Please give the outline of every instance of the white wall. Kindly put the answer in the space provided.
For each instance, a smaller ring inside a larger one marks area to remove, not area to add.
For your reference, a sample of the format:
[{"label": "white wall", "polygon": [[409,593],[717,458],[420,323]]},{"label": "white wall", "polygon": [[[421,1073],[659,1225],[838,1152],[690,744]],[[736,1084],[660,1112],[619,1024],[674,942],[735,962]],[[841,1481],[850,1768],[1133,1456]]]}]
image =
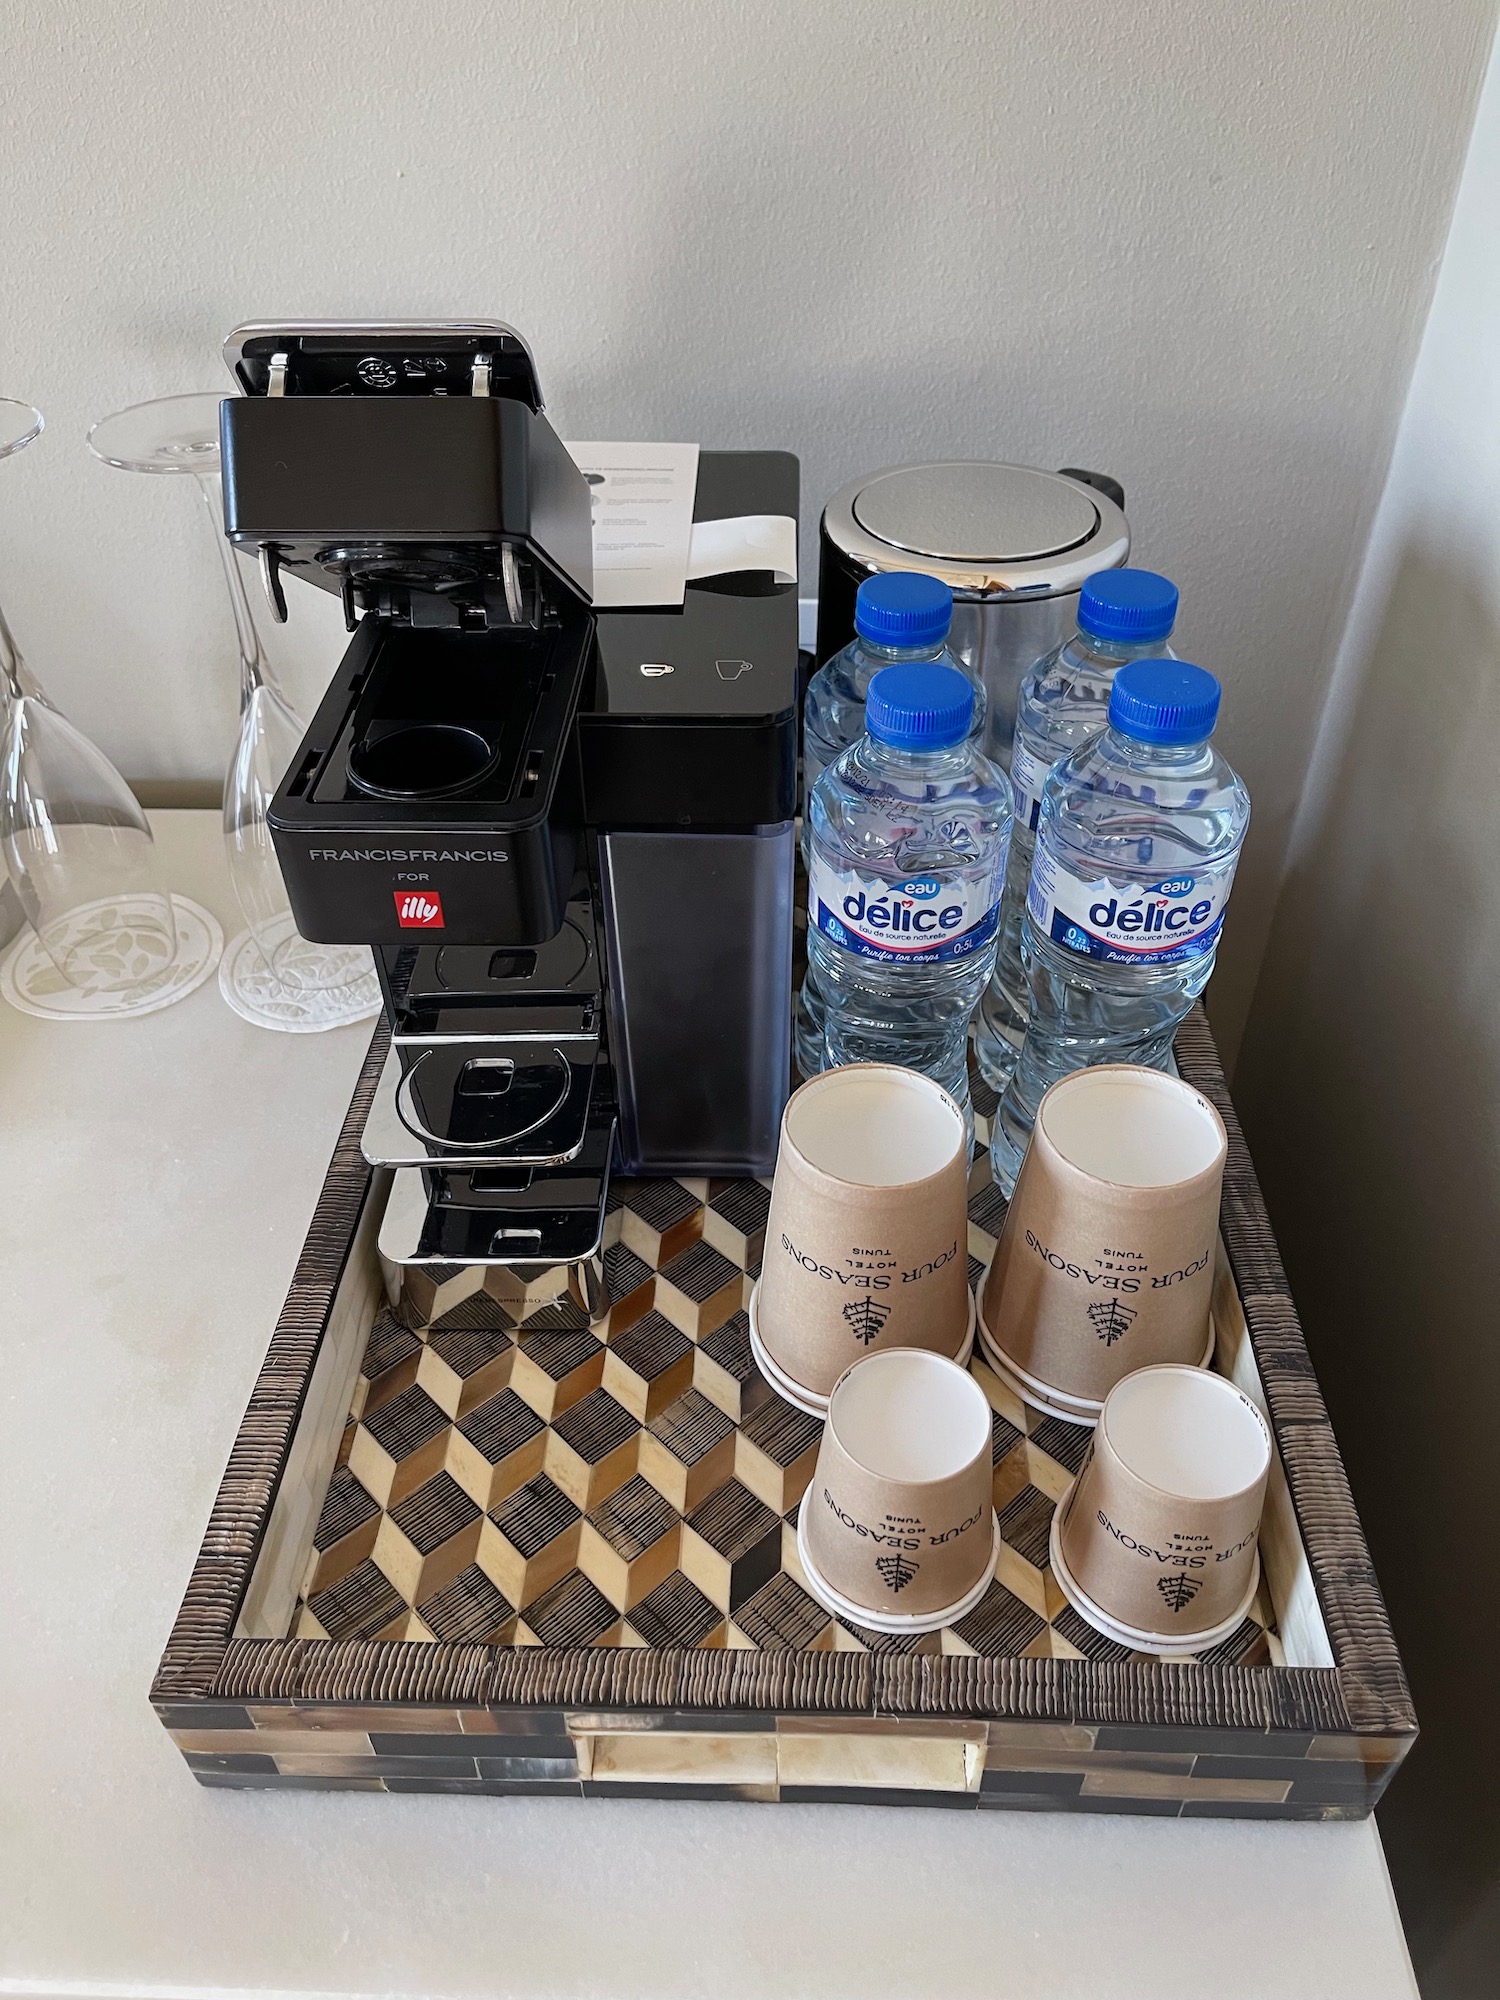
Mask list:
[{"label": "white wall", "polygon": [[1500,1743],[1493,1724],[1500,1627],[1500,1547],[1496,1535],[1497,1414],[1500,1410],[1500,1291],[1493,1266],[1500,1205],[1500,50],[1480,107],[1446,253],[1292,844],[1289,875],[1247,1032],[1236,1090],[1413,1687],[1423,1738],[1393,1786],[1380,1820],[1425,1996],[1493,1996],[1500,1959]]},{"label": "white wall", "polygon": [[[1402,0],[945,1],[765,0],[754,9],[683,0],[378,6],[369,1],[60,0],[8,21],[10,110],[0,143],[6,241],[0,391],[42,404],[52,430],[0,476],[0,568],[19,634],[55,695],[134,778],[207,777],[221,769],[233,716],[219,586],[187,492],[93,466],[81,445],[88,422],[125,401],[221,382],[217,343],[241,317],[498,313],[530,335],[563,434],[689,436],[708,444],[787,446],[802,455],[808,519],[849,475],[891,460],[940,453],[1101,466],[1125,480],[1140,553],[1183,584],[1185,649],[1223,671],[1230,690],[1224,741],[1253,787],[1257,817],[1215,989],[1216,1020],[1232,1043],[1258,957],[1346,591],[1378,487],[1447,217],[1494,0],[1412,9]],[[277,650],[305,707],[341,642],[332,607],[307,593]]]}]

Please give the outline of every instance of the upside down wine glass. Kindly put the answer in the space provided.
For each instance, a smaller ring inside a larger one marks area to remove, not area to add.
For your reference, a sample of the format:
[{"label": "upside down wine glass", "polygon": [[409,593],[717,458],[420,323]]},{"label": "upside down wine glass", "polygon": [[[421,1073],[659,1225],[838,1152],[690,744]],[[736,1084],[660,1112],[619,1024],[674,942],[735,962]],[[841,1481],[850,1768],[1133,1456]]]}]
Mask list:
[{"label": "upside down wine glass", "polygon": [[278,687],[256,630],[237,556],[223,533],[219,476],[219,396],[210,392],[166,397],[130,407],[96,423],[87,437],[91,451],[108,465],[137,472],[191,474],[198,487],[222,565],[238,645],[241,725],[223,786],[223,824],[227,858],[236,899],[263,963],[285,995],[320,999],[320,1022],[356,1018],[370,1011],[376,996],[369,948],[322,945],[303,939],[295,927],[266,817],[276,787],[290,765],[304,735],[304,725]]},{"label": "upside down wine glass", "polygon": [[[172,899],[157,883],[152,832],[140,805],[106,756],[56,709],[31,673],[0,612],[0,669],[5,705],[3,742],[0,746],[0,843],[21,906],[63,982],[88,994],[132,994],[172,971],[178,945]],[[40,414],[28,405],[0,399],[0,458],[8,457],[32,443],[44,427]]]}]

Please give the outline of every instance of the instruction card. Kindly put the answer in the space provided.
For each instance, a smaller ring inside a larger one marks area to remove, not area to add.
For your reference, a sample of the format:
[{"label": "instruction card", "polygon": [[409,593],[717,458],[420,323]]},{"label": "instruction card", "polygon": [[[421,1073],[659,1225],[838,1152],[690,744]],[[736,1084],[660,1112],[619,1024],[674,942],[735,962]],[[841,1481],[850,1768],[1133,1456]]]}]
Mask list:
[{"label": "instruction card", "polygon": [[688,580],[746,570],[769,570],[780,583],[795,583],[797,574],[797,534],[795,520],[785,515],[754,515],[693,523],[699,448],[696,444],[656,443],[567,442],[566,448],[592,486],[594,601],[595,608],[681,605]]},{"label": "instruction card", "polygon": [[593,502],[594,603],[596,608],[682,604],[688,571],[699,449],[695,443],[566,442],[566,448],[591,485]]}]

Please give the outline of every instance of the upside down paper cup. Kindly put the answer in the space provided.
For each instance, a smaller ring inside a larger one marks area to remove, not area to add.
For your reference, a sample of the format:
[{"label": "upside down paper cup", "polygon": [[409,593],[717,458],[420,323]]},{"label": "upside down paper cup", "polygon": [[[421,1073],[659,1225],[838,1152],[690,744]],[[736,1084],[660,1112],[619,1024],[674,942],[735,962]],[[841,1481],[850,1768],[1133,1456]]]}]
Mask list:
[{"label": "upside down paper cup", "polygon": [[1238,1387],[1217,1374],[1185,1366],[1156,1366],[1133,1373],[1110,1392],[1094,1437],[1092,1453],[1058,1511],[1056,1576],[1060,1586],[1090,1623],[1175,1645],[1240,1621],[1256,1582],[1258,1533],[1272,1454],[1270,1430],[1259,1408]]},{"label": "upside down paper cup", "polygon": [[854,1360],[889,1349],[915,1346],[955,1358],[965,1347],[970,1325],[966,1215],[967,1151],[963,1113],[946,1091],[922,1074],[892,1065],[852,1065],[828,1071],[804,1084],[786,1104],[769,1211],[762,1269],[753,1301],[753,1330],[776,1372],[820,1401]]},{"label": "upside down paper cup", "polygon": [[908,1349],[878,1353],[854,1364],[833,1388],[814,1477],[799,1511],[799,1547],[808,1587],[831,1609],[879,1628],[932,1628],[961,1615],[987,1586],[996,1555],[992,1499],[991,1414],[985,1394],[971,1373],[938,1354]]},{"label": "upside down paper cup", "polygon": [[1038,1385],[1079,1410],[1078,1421],[1093,1421],[1115,1383],[1145,1365],[1202,1362],[1208,1331],[1226,1140],[1222,1119],[1208,1099],[1185,1081],[1150,1068],[1113,1064],[1080,1070],[1060,1080],[1044,1095],[980,1302],[981,1337],[1025,1384]]}]

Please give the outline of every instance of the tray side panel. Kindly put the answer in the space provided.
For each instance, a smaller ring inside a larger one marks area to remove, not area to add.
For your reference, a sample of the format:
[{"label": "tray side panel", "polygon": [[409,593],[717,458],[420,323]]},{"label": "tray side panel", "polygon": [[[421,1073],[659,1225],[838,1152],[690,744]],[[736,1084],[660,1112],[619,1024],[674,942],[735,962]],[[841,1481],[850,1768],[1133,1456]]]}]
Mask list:
[{"label": "tray side panel", "polygon": [[317,1353],[372,1178],[358,1144],[389,1038],[383,1022],[375,1032],[344,1120],[285,1303],[235,1441],[183,1601],[166,1646],[151,1693],[154,1701],[208,1695],[221,1663],[250,1580],[288,1456]]},{"label": "tray side panel", "polygon": [[[1370,1811],[1404,1747],[1398,1738],[1360,1739],[1345,1730],[1264,1726],[1279,1709],[1274,1669],[1241,1673],[1239,1726],[1213,1725],[1221,1706],[1211,1670],[1187,1669],[1197,1720],[1183,1721],[1178,1672],[1108,1676],[1115,1685],[1081,1693],[1086,1706],[1113,1711],[1114,1720],[1090,1723],[992,1716],[988,1711],[1029,1691],[997,1687],[995,1667],[1080,1664],[963,1662],[973,1713],[952,1714],[950,1687],[935,1691],[950,1708],[940,1716],[889,1712],[935,1693],[919,1661],[878,1662],[842,1686],[815,1672],[831,1701],[887,1696],[886,1712],[559,1706],[539,1702],[528,1684],[519,1703],[432,1702],[426,1670],[438,1648],[406,1645],[365,1646],[358,1662],[327,1642],[304,1642],[298,1649],[236,1646],[221,1692],[249,1697],[211,1712],[175,1708],[165,1717],[190,1766],[206,1785],[240,1787],[324,1785],[379,1790],[933,1805],[1194,1817],[1357,1818]],[[552,1662],[552,1685],[572,1666],[591,1676],[599,1693],[639,1695],[644,1687],[613,1672],[622,1661],[596,1653]],[[1333,1674],[1293,1673],[1303,1722],[1342,1714]],[[442,1688],[483,1678],[482,1649],[444,1649]],[[814,1688],[758,1672],[754,1691],[808,1696]],[[362,1687],[380,1687],[387,1700],[337,1700],[352,1674]],[[725,1700],[725,1686],[702,1687],[694,1677],[671,1692]],[[279,1698],[265,1698],[274,1669],[281,1675]],[[1050,1707],[1045,1685],[1028,1690]],[[375,1675],[368,1655],[386,1655]]]},{"label": "tray side panel", "polygon": [[1417,1727],[1411,1697],[1337,1445],[1290,1293],[1254,1168],[1217,1057],[1207,1019],[1200,1007],[1190,1014],[1177,1035],[1176,1051],[1182,1075],[1214,1103],[1225,1123],[1229,1145],[1220,1225],[1252,1340],[1270,1416],[1337,1665],[1345,1703],[1356,1732],[1411,1734]]},{"label": "tray side panel", "polygon": [[[1279,1452],[1274,1452],[1260,1532],[1260,1552],[1288,1665],[1333,1667],[1335,1663]],[[1212,1300],[1217,1337],[1216,1366],[1265,1412],[1266,1397],[1250,1336],[1222,1240]]]},{"label": "tray side panel", "polygon": [[390,1174],[375,1173],[327,1319],[287,1461],[234,1630],[235,1637],[282,1637],[291,1622],[348,1416],[353,1389],[375,1314],[386,1293],[375,1239]]},{"label": "tray side panel", "polygon": [[611,1648],[523,1649],[402,1642],[241,1641],[229,1647],[211,1693],[215,1702],[307,1706],[433,1701],[478,1702],[487,1707],[649,1714],[807,1714],[990,1719],[1313,1734],[1348,1732],[1349,1722],[1333,1670],[1045,1659]]}]

